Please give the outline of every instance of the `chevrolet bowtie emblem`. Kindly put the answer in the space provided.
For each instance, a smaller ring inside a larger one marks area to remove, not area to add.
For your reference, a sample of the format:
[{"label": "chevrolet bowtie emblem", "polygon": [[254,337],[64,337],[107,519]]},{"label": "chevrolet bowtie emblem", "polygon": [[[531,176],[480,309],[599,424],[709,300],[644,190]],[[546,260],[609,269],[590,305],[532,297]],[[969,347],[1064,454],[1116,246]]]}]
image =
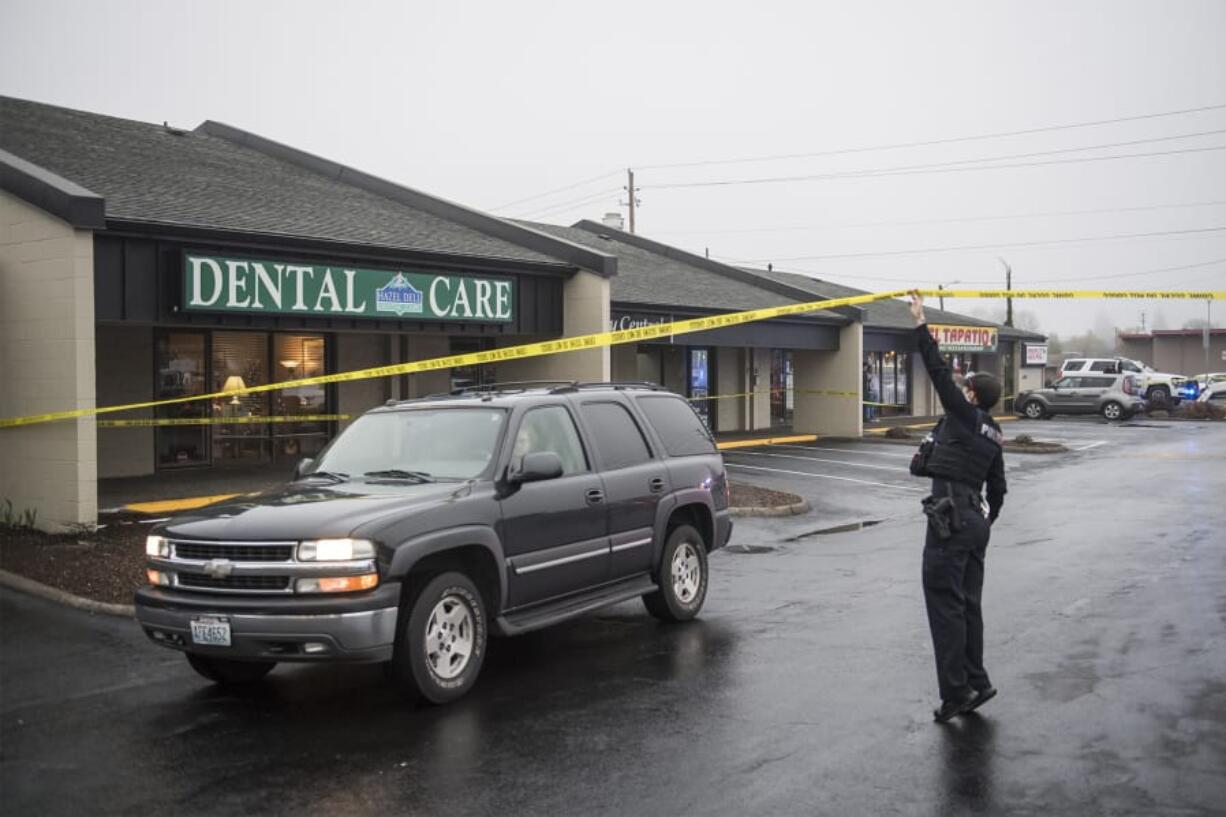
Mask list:
[{"label": "chevrolet bowtie emblem", "polygon": [[225,559],[212,559],[205,563],[203,567],[204,572],[211,577],[217,579],[221,579],[227,577],[231,574],[233,567],[233,563]]}]

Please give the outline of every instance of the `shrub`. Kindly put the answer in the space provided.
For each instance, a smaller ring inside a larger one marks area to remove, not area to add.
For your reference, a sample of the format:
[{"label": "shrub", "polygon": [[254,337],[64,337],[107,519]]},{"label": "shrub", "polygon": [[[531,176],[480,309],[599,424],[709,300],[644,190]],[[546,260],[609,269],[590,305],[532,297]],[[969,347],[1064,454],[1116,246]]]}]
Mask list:
[{"label": "shrub", "polygon": [[911,439],[911,433],[905,428],[896,426],[888,429],[884,436],[891,439]]},{"label": "shrub", "polygon": [[24,529],[33,529],[36,523],[37,513],[36,509],[28,508],[18,512],[14,507],[11,500],[5,499],[3,505],[0,509],[0,528],[6,528],[15,530]]}]

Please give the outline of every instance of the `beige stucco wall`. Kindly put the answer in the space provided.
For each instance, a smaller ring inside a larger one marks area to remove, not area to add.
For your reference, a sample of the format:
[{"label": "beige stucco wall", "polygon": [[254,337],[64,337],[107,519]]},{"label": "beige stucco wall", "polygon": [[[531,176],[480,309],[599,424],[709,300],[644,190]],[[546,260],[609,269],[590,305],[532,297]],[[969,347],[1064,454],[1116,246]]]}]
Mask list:
[{"label": "beige stucco wall", "polygon": [[[98,404],[102,406],[144,402],[153,400],[154,360],[153,330],[148,326],[96,326],[96,379]],[[155,471],[155,428],[100,428],[97,435],[98,478],[146,475]],[[153,416],[152,409],[122,413],[122,419],[145,419]]]},{"label": "beige stucco wall", "polygon": [[[447,356],[450,352],[450,338],[445,335],[409,335],[407,361],[427,360]],[[445,392],[451,389],[450,372],[447,368],[433,371],[416,373],[409,376],[409,387],[407,397],[414,398]]]},{"label": "beige stucco wall", "polygon": [[862,393],[863,337],[861,323],[853,323],[841,328],[839,335],[839,349],[833,352],[813,351],[793,351],[796,390],[793,428],[797,433],[858,437],[862,435],[863,417],[861,401],[855,397],[848,397],[809,393],[809,390],[851,391],[858,395]]},{"label": "beige stucco wall", "polygon": [[[8,417],[95,406],[95,354],[92,232],[78,229],[0,190],[0,416]],[[97,511],[97,448],[95,419],[82,419],[0,430],[0,504],[9,499],[16,510],[34,509],[39,528],[56,529],[68,524],[96,522]]]},{"label": "beige stucco wall", "polygon": [[[342,372],[385,365],[389,362],[386,337],[378,334],[350,334],[340,333],[335,336],[337,369]],[[337,400],[339,413],[352,415],[354,419],[366,411],[387,401],[389,393],[389,378],[372,378],[370,379],[338,383],[337,388]],[[340,422],[339,428],[344,429],[352,420]]]},{"label": "beige stucco wall", "polygon": [[[610,347],[592,349],[497,363],[499,381],[550,380],[570,380],[605,382],[611,379]],[[610,319],[610,279],[585,271],[579,271],[566,282],[563,289],[563,337],[570,337],[608,331]]]},{"label": "beige stucco wall", "polygon": [[[744,352],[740,347],[720,347],[715,350],[716,364],[716,383],[719,395],[744,394],[747,390],[745,379]],[[716,401],[716,428],[721,432],[727,432],[744,430],[744,419],[747,397],[729,397]]]},{"label": "beige stucco wall", "polygon": [[[752,430],[760,430],[769,429],[771,425],[770,398],[771,378],[771,353],[769,349],[759,348],[752,350],[751,383],[755,383],[753,387],[754,395],[751,406],[749,422],[752,426]],[[794,388],[800,384],[798,378],[794,383]],[[756,382],[752,377],[756,371]],[[794,357],[794,367],[797,361]]]}]

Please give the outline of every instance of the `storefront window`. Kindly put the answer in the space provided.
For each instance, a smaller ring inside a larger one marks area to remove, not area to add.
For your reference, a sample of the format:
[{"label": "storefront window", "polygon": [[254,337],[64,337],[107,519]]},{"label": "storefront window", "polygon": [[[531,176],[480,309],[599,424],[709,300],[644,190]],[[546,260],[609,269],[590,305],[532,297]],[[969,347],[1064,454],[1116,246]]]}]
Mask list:
[{"label": "storefront window", "polygon": [[688,363],[687,395],[691,400],[696,411],[703,420],[708,429],[713,429],[714,410],[712,405],[713,401],[708,399],[712,393],[711,385],[711,369],[710,350],[703,348],[692,348],[689,350]]},{"label": "storefront window", "polygon": [[[492,384],[497,382],[495,366],[490,364],[455,367],[451,369],[451,389],[454,390]],[[450,355],[458,355],[494,349],[494,338],[452,338],[450,342]]]},{"label": "storefront window", "polygon": [[[263,392],[214,400],[212,405],[213,417],[220,422],[213,427],[213,458],[216,463],[236,461],[256,462],[268,460],[270,453],[268,442],[269,424],[260,419],[268,417],[269,393]],[[269,384],[268,337],[266,333],[240,332],[214,332],[212,336],[212,379],[210,391],[220,391]]]},{"label": "storefront window", "polygon": [[907,415],[911,413],[910,377],[911,357],[908,352],[866,352],[863,370],[863,390],[865,405],[864,415],[866,420],[873,420],[879,417]]},{"label": "storefront window", "polygon": [[[273,336],[273,367],[277,381],[282,381],[306,378],[326,373],[325,342],[323,336],[278,334]],[[314,457],[330,438],[330,425],[327,421],[305,420],[300,422],[278,422],[271,425],[274,455],[285,458]],[[319,415],[327,413],[327,399],[326,386],[312,385],[272,392],[273,416],[284,417]]]}]

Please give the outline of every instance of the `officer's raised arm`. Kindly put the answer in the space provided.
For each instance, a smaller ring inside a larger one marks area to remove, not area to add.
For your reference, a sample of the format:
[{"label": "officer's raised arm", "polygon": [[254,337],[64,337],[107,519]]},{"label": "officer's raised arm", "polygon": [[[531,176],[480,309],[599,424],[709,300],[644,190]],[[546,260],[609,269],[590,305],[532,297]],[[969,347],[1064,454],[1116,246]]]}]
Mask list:
[{"label": "officer's raised arm", "polygon": [[965,423],[974,424],[977,420],[977,411],[953,380],[951,369],[940,355],[939,346],[929,331],[924,314],[922,296],[917,292],[912,292],[910,307],[911,313],[916,323],[915,335],[918,350],[945,412]]}]

